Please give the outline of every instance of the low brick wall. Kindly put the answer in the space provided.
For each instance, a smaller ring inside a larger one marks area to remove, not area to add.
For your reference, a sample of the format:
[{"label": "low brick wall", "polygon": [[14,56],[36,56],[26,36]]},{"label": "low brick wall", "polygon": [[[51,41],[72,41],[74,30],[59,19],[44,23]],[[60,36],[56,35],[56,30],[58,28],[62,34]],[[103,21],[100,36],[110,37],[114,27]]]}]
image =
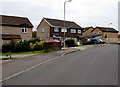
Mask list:
[{"label": "low brick wall", "polygon": [[50,42],[48,43],[44,43],[44,50],[46,51],[50,50],[54,50],[61,49],[61,43],[59,42]]}]

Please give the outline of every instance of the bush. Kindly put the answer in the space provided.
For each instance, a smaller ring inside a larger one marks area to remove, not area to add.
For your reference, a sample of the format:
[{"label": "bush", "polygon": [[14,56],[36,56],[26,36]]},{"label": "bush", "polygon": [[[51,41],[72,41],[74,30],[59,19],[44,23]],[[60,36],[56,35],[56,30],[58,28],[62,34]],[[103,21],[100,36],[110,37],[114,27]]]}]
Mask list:
[{"label": "bush", "polygon": [[35,52],[33,51],[43,50],[43,45],[44,41],[40,41],[42,42],[37,42],[34,44],[35,43],[30,43],[29,45],[32,51]]},{"label": "bush", "polygon": [[75,43],[75,46],[79,46],[78,43]]},{"label": "bush", "polygon": [[[40,39],[36,38],[28,40],[26,40],[22,41],[22,40],[16,43],[15,48],[15,52],[21,52],[34,51],[42,50],[43,46],[42,48],[42,45],[40,45]],[[31,42],[31,46],[30,44]],[[38,43],[38,44],[37,45],[37,43]]]},{"label": "bush", "polygon": [[28,40],[23,40],[25,41],[20,40],[22,41],[17,42],[15,46],[15,52],[25,52],[30,51],[29,42]]},{"label": "bush", "polygon": [[5,53],[9,52],[10,50],[10,44],[5,43],[5,44],[2,45],[2,52]]},{"label": "bush", "polygon": [[34,43],[42,41],[38,38],[33,38],[35,39],[30,39],[29,42],[30,43],[36,44]]},{"label": "bush", "polygon": [[74,47],[75,46],[75,42],[74,39],[67,39],[65,42],[65,44],[69,47]]}]

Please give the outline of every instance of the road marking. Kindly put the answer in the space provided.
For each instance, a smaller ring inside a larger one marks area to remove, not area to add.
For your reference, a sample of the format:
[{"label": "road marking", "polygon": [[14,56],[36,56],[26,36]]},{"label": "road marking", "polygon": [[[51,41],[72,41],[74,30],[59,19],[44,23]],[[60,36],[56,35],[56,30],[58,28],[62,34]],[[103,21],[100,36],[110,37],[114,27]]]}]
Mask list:
[{"label": "road marking", "polygon": [[40,63],[29,68],[20,72],[6,78],[2,80],[0,80],[0,82],[2,82],[14,77],[28,71],[37,67],[51,61],[57,59],[62,56],[63,56],[65,55],[61,55],[61,56],[50,59]]},{"label": "road marking", "polygon": [[[45,61],[31,67],[27,69],[15,74],[8,77],[2,80],[0,80],[0,82],[2,82],[12,78],[21,74],[35,68],[46,63],[59,58],[69,53],[65,52],[65,53],[59,56]],[[82,50],[84,50],[83,48]],[[79,49],[78,51],[80,51]],[[73,49],[73,51],[74,51],[74,50]],[[75,50],[75,52],[76,52],[76,51]]]}]

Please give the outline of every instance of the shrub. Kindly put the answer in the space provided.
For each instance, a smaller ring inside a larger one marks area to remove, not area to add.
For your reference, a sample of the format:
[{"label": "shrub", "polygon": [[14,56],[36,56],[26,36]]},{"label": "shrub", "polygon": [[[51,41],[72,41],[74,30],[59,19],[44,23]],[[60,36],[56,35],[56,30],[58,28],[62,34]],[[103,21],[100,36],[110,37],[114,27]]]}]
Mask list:
[{"label": "shrub", "polygon": [[23,40],[25,41],[20,40],[22,41],[17,42],[15,46],[15,52],[25,52],[30,51],[29,42],[28,40]]},{"label": "shrub", "polygon": [[79,46],[78,43],[75,43],[75,46]]},{"label": "shrub", "polygon": [[36,44],[34,43],[42,41],[38,38],[32,38],[34,39],[30,39],[29,42],[30,43]]},{"label": "shrub", "polygon": [[[26,40],[22,41],[22,40],[16,43],[15,48],[15,52],[25,52],[33,50],[31,51],[35,52],[34,51],[42,50],[43,48],[43,46],[41,45],[43,45],[43,41],[40,42],[40,39],[36,38],[28,40]],[[41,44],[41,43],[42,43],[42,44]]]},{"label": "shrub", "polygon": [[74,39],[67,39],[65,42],[65,44],[69,47],[74,47],[75,46],[75,42]]},{"label": "shrub", "polygon": [[29,45],[32,51],[35,52],[33,51],[43,50],[43,46],[44,48],[43,43],[46,41],[42,41],[40,42],[36,42],[35,44],[31,43]]},{"label": "shrub", "polygon": [[6,43],[2,45],[2,52],[5,53],[9,52],[10,50],[10,44]]},{"label": "shrub", "polygon": [[14,49],[16,42],[13,38],[10,43],[6,43],[2,45],[2,52],[5,53],[10,52],[14,52]]}]

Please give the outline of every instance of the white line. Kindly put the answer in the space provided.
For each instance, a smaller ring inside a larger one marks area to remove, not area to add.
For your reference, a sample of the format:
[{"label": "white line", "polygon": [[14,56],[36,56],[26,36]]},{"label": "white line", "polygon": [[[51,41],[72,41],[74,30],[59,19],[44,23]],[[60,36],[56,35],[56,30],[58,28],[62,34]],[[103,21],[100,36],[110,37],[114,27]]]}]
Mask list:
[{"label": "white line", "polygon": [[27,69],[13,75],[6,78],[2,80],[0,80],[0,82],[2,82],[14,77],[23,73],[30,70],[35,68],[41,65],[51,61],[57,59],[62,56],[66,55],[67,52],[65,52],[65,53],[59,56],[45,61],[31,67]]},{"label": "white line", "polygon": [[[59,58],[61,56],[58,57],[56,57],[48,60],[40,63],[29,68],[20,72],[6,78],[2,80],[0,80],[0,82],[2,82],[9,79],[21,74],[25,72],[35,68],[38,67],[38,66],[46,63]],[[62,56],[64,55],[60,55]]]}]

